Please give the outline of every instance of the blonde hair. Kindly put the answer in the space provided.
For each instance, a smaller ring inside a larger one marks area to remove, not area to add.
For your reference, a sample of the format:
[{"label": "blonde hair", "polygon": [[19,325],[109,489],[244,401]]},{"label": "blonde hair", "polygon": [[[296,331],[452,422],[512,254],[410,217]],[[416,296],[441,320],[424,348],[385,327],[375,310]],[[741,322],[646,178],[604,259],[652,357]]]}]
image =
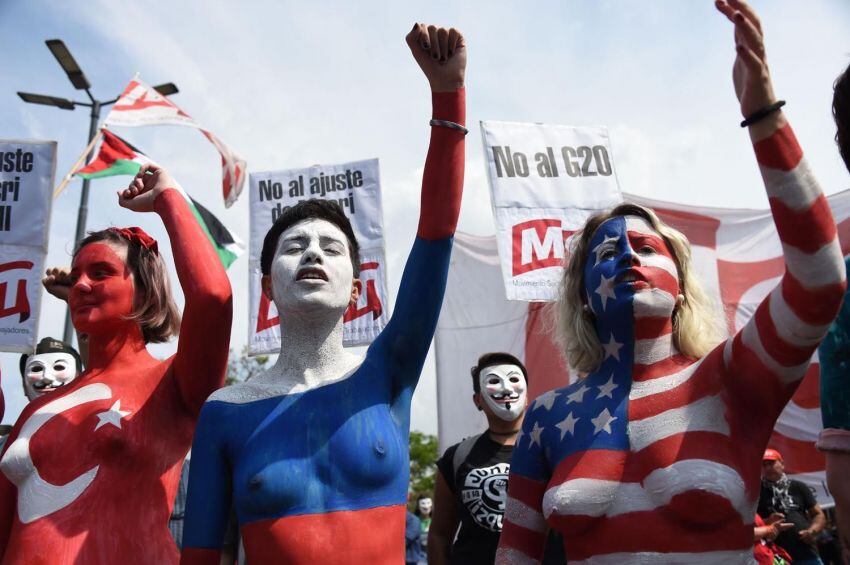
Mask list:
[{"label": "blonde hair", "polygon": [[608,212],[595,215],[588,219],[584,227],[572,237],[572,241],[565,255],[564,271],[556,311],[558,337],[570,366],[582,374],[588,374],[597,369],[603,359],[603,350],[593,322],[593,316],[584,310],[587,294],[584,283],[584,271],[588,258],[590,241],[599,226],[609,219],[620,216],[636,216],[644,219],[660,234],[672,252],[679,274],[679,287],[686,300],[673,311],[673,343],[681,353],[692,358],[702,358],[726,336],[719,312],[698,281],[691,267],[691,246],[683,234],[662,222],[651,209],[633,203],[623,203]]}]

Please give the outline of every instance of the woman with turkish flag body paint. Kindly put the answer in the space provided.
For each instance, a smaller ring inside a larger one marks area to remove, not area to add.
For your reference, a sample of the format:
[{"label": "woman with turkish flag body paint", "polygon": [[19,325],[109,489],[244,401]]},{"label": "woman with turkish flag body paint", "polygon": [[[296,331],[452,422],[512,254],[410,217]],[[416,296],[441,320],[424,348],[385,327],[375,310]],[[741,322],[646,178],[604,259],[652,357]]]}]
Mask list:
[{"label": "woman with turkish flag body paint", "polygon": [[569,564],[674,563],[752,563],[754,515],[760,487],[761,458],[777,418],[801,382],[812,355],[838,312],[847,281],[833,216],[773,92],[759,19],[743,0],[717,0],[716,8],[734,24],[737,57],[733,69],[734,86],[757,158],[784,253],[786,273],[741,331],[721,343],[707,299],[694,283],[687,240],[646,208],[628,204],[589,219],[571,247],[559,307],[562,334],[569,363],[584,375],[577,383],[548,393],[530,406],[513,456],[504,524],[496,563],[533,563],[541,557],[548,527],[563,533]]},{"label": "woman with turkish flag body paint", "polygon": [[[22,412],[8,440],[0,464],[0,549],[3,564],[128,564],[177,563],[180,556],[167,527],[184,456],[188,450],[201,406],[210,393],[223,384],[227,360],[232,310],[230,283],[220,262],[181,194],[166,171],[153,166],[143,166],[128,188],[118,193],[119,205],[138,212],[157,212],[167,229],[186,303],[182,321],[170,295],[166,269],[155,240],[139,228],[113,228],[89,234],[80,244],[73,257],[67,297],[75,330],[88,336],[88,360],[85,372],[71,383],[30,403]],[[176,355],[163,361],[148,354],[146,343],[164,342],[180,331]],[[55,277],[48,284],[60,284]]]},{"label": "woman with turkish flag body paint", "polygon": [[434,332],[444,293],[452,244],[460,206],[464,167],[465,104],[464,83],[466,48],[458,31],[417,24],[405,39],[431,86],[433,109],[431,136],[422,185],[420,219],[416,238],[407,262],[391,319],[362,359],[343,349],[343,314],[359,294],[357,243],[347,218],[335,202],[306,200],[284,212],[267,233],[261,258],[264,291],[280,311],[282,348],[276,365],[248,382],[219,390],[204,405],[193,445],[187,511],[181,564],[217,564],[231,506],[235,509],[248,562],[252,563],[329,564],[396,564],[404,562],[406,510],[409,469],[408,441],[411,399]]}]

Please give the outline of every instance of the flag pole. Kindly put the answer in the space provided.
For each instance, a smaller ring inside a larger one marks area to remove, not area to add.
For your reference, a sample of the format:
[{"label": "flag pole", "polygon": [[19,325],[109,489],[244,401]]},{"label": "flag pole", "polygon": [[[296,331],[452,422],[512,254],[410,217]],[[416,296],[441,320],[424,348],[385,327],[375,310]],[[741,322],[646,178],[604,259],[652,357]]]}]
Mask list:
[{"label": "flag pole", "polygon": [[63,191],[72,178],[75,171],[79,169],[83,162],[92,150],[94,146],[102,137],[102,130],[98,130],[95,136],[91,140],[88,145],[81,154],[77,160],[72,166],[69,172],[65,176],[60,184],[55,188],[53,195],[54,199]]}]

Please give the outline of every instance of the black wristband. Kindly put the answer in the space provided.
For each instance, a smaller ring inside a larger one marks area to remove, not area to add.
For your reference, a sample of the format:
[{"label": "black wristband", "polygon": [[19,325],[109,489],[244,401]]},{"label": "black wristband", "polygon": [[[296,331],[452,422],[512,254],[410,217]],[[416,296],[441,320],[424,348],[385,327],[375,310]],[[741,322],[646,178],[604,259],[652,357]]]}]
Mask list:
[{"label": "black wristband", "polygon": [[743,129],[758,122],[783,107],[787,103],[783,100],[780,100],[759,110],[744,119],[740,124]]}]

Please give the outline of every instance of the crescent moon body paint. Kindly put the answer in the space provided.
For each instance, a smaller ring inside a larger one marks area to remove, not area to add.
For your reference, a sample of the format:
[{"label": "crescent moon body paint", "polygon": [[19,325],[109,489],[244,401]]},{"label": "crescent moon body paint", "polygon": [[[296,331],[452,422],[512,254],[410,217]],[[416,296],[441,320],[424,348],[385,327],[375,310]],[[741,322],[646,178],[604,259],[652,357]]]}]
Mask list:
[{"label": "crescent moon body paint", "polygon": [[487,367],[479,373],[479,387],[484,401],[497,417],[506,421],[514,421],[522,415],[527,405],[527,385],[522,370],[514,364],[502,364]]},{"label": "crescent moon body paint", "polygon": [[[76,330],[88,333],[88,369],[72,382],[27,404],[11,432],[0,465],[2,561],[4,565],[118,563],[123,565],[178,564],[180,553],[168,528],[168,517],[180,477],[181,466],[191,442],[200,409],[207,397],[222,384],[227,364],[232,296],[227,274],[183,195],[169,188],[158,195],[153,206],[171,237],[171,248],[185,299],[177,353],[165,360],[155,359],[146,348],[146,332],[159,323],[128,318],[136,299],[135,276],[147,264],[127,265],[121,257],[122,247],[101,243],[101,231],[74,256],[69,301]],[[139,299],[152,304],[145,289],[140,288]],[[168,283],[152,271],[159,286]]]},{"label": "crescent moon body paint", "polygon": [[75,501],[96,477],[99,467],[95,466],[64,485],[54,485],[42,479],[30,455],[29,444],[35,433],[52,418],[79,405],[111,397],[111,390],[106,384],[96,383],[81,388],[46,404],[31,414],[21,427],[19,435],[9,447],[0,461],[0,468],[6,477],[18,487],[17,506],[19,519],[25,524],[58,511]]}]

